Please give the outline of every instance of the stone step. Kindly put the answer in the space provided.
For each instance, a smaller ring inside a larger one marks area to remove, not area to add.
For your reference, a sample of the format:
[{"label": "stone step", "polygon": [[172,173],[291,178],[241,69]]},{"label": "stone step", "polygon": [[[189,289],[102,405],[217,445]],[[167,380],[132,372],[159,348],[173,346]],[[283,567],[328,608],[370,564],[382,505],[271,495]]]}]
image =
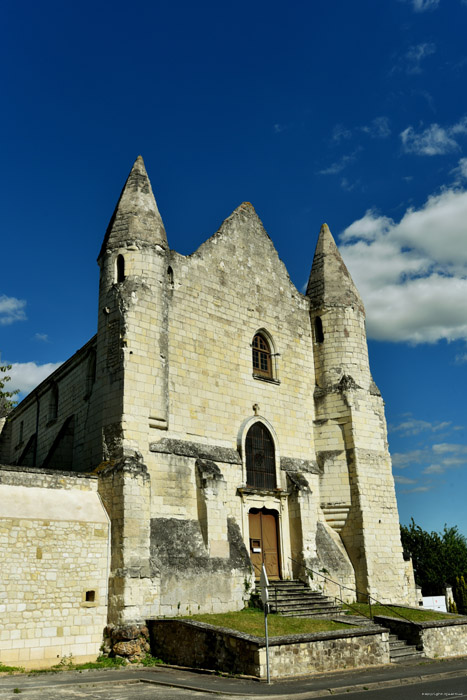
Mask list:
[{"label": "stone step", "polygon": [[332,599],[323,597],[324,598],[309,598],[306,596],[299,596],[276,598],[273,594],[269,596],[269,602],[272,604],[277,602],[278,605],[291,604],[300,604],[300,603],[312,606],[323,605],[330,605],[335,606],[341,608]]},{"label": "stone step", "polygon": [[[341,608],[330,598],[316,591],[311,591],[307,585],[300,581],[272,581],[269,590],[269,601],[271,612],[292,617],[329,617],[341,614]],[[257,591],[261,590],[260,586],[256,586]]]},{"label": "stone step", "polygon": [[403,661],[422,659],[424,656],[423,652],[419,651],[413,646],[408,646],[404,649],[390,651],[390,659],[392,663],[395,663]]},{"label": "stone step", "polygon": [[271,605],[272,612],[277,612],[282,614],[289,613],[292,615],[295,613],[305,612],[316,613],[331,613],[336,616],[339,612],[339,608],[334,605],[324,605],[312,607],[308,605],[283,605],[276,607],[275,605]]},{"label": "stone step", "polygon": [[310,618],[314,617],[319,618],[326,618],[330,617],[334,618],[336,612],[332,610],[325,611],[327,610],[323,610],[321,611],[314,611],[316,612],[308,611],[303,611],[299,612],[295,611],[291,612],[280,612],[281,616],[286,617],[297,617]]}]

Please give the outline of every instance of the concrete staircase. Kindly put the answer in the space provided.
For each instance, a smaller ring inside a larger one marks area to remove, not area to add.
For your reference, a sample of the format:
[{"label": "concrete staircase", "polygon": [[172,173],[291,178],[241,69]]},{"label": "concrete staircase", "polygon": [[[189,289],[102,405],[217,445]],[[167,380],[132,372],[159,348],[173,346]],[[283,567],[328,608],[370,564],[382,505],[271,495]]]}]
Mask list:
[{"label": "concrete staircase", "polygon": [[[392,663],[415,662],[425,658],[424,653],[418,650],[415,645],[410,645],[406,640],[399,638],[396,634],[390,633],[389,637],[390,657],[391,664]],[[358,615],[353,615],[345,617],[345,621],[359,626],[372,625],[373,621],[366,617]]]},{"label": "concrete staircase", "polygon": [[415,645],[411,645],[405,640],[400,638],[396,635],[391,633],[389,637],[390,655],[391,663],[398,663],[410,661],[419,661],[424,658],[424,653],[416,649]]},{"label": "concrete staircase", "polygon": [[[285,581],[270,581],[269,592],[269,597],[270,611],[273,613],[278,613],[285,616],[304,617],[331,617],[341,614],[341,607],[331,599],[317,592],[313,591],[304,583],[298,580],[292,581],[289,580]],[[256,590],[260,590],[259,585]]]}]

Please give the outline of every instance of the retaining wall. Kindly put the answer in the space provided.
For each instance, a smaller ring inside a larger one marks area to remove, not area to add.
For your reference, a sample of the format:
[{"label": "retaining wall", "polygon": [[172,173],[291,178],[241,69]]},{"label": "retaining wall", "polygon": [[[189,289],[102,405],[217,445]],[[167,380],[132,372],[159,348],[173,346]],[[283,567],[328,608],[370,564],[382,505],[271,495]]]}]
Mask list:
[{"label": "retaining wall", "polygon": [[418,649],[422,650],[428,658],[447,657],[465,655],[467,651],[467,617],[419,622],[412,622],[390,617],[380,616],[375,616],[374,620],[377,624],[382,625],[401,638],[406,640],[411,644],[416,645]]},{"label": "retaining wall", "polygon": [[[151,639],[151,652],[166,662],[184,666],[216,670],[230,673],[253,676],[262,679],[266,678],[266,646],[265,639],[197,622],[169,619],[148,621]],[[271,678],[280,678],[304,675],[311,673],[385,664],[389,663],[389,632],[378,626],[369,626],[364,628],[343,629],[337,631],[276,637],[269,640],[270,669]]]}]

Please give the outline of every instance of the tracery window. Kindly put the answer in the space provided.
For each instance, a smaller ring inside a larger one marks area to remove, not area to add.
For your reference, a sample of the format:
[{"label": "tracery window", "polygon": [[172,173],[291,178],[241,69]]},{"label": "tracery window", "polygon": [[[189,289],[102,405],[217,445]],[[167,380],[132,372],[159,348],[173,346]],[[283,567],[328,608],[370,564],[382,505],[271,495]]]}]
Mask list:
[{"label": "tracery window", "polygon": [[273,439],[267,428],[260,422],[255,422],[247,433],[245,445],[246,459],[247,486],[269,489],[276,489],[275,451]]},{"label": "tracery window", "polygon": [[262,334],[259,333],[254,336],[252,347],[252,356],[253,370],[254,374],[265,377],[272,378],[272,371],[271,352],[269,343]]}]

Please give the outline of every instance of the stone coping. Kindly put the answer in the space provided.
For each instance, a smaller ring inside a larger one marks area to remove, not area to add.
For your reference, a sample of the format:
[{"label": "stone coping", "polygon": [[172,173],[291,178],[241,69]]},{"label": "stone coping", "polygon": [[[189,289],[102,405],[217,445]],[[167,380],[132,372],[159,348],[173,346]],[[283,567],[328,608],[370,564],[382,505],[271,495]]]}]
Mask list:
[{"label": "stone coping", "polygon": [[443,619],[423,621],[413,621],[402,618],[398,618],[378,615],[374,617],[375,620],[380,621],[383,626],[385,620],[413,626],[420,629],[439,628],[463,625],[467,625],[467,616],[457,617],[450,619]]},{"label": "stone coping", "polygon": [[98,480],[98,476],[89,472],[81,472],[64,470],[50,469],[38,467],[33,467],[18,465],[8,465],[0,464],[0,472],[8,472],[26,475],[33,477],[33,475],[41,475],[54,476],[58,478],[65,477],[80,480],[78,479]]},{"label": "stone coping", "polygon": [[[388,631],[381,625],[367,625],[364,627],[356,627],[350,630],[339,630],[313,633],[308,633],[270,637],[268,641],[268,646],[275,646],[337,639],[377,635]],[[215,632],[233,637],[256,645],[259,647],[266,647],[266,642],[265,637],[260,637],[244,633],[228,628],[220,627],[197,621],[183,620],[177,618],[147,619],[147,626],[150,626],[154,623],[162,624],[167,623],[176,623],[197,629]]]},{"label": "stone coping", "polygon": [[216,446],[176,439],[164,438],[159,441],[150,443],[150,451],[158,453],[174,454],[182,456],[211,460],[217,462],[241,464],[242,460],[237,450],[220,446]]}]

